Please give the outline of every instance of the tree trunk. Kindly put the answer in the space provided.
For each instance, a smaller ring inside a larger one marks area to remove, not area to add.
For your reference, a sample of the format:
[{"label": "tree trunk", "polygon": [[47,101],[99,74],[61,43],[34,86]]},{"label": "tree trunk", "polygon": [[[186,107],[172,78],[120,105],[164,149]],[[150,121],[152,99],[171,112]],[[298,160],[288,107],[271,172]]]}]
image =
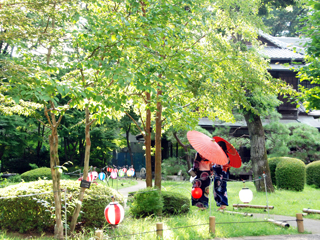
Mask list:
[{"label": "tree trunk", "polygon": [[[85,152],[84,162],[83,179],[86,180],[88,175],[89,166],[90,152],[91,145],[90,134],[90,127],[93,122],[92,120],[90,123],[89,114],[89,110],[87,106],[85,110],[86,114],[86,120],[85,135],[86,139]],[[80,192],[77,205],[76,205],[72,218],[70,226],[70,232],[74,232],[77,221],[80,211],[84,195],[85,189],[87,188],[80,188]]]},{"label": "tree trunk", "polygon": [[[145,142],[145,151],[146,169],[146,187],[152,187],[152,175],[151,156],[151,112],[149,108],[146,111],[146,117]],[[146,95],[147,101],[150,101],[151,95],[150,97],[150,93],[146,92]]]},{"label": "tree trunk", "polygon": [[255,186],[257,191],[260,192],[265,191],[264,179],[263,174],[266,173],[266,183],[268,192],[275,192],[272,184],[269,166],[267,158],[267,153],[265,145],[265,135],[261,120],[259,116],[249,112],[244,115],[247,125],[250,137],[251,148],[250,151],[253,170],[254,179],[261,177],[261,181],[255,181]]},{"label": "tree trunk", "polygon": [[183,144],[177,135],[177,134],[175,131],[173,134],[176,140],[177,140],[177,144],[178,142],[180,146],[182,146],[186,154],[186,158],[188,167],[189,170],[191,167],[191,161],[190,156],[188,152],[188,146]]},{"label": "tree trunk", "polygon": [[51,113],[51,135],[49,136],[50,152],[50,165],[52,177],[53,186],[53,190],[55,205],[55,220],[56,222],[54,230],[54,234],[55,238],[59,239],[63,239],[63,226],[62,222],[61,203],[60,181],[60,175],[59,168],[58,168],[60,165],[58,153],[58,134],[57,132],[58,124],[55,119],[55,117],[53,113]]},{"label": "tree trunk", "polygon": [[[162,104],[158,99],[157,105],[156,120],[155,119],[156,123],[155,144],[155,185],[160,191],[161,189],[161,163],[162,159],[161,152],[162,151],[161,146],[161,130],[162,120],[161,122],[162,114]],[[162,93],[163,92],[159,90],[157,94],[159,97]]]}]

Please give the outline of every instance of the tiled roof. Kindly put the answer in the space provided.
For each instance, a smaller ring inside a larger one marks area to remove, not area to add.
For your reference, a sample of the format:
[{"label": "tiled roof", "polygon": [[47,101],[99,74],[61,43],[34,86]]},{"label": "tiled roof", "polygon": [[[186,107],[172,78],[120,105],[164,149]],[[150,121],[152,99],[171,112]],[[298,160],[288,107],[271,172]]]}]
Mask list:
[{"label": "tiled roof", "polygon": [[303,60],[304,58],[304,49],[302,46],[304,43],[308,41],[308,39],[303,39],[291,37],[274,37],[270,35],[266,34],[261,31],[259,31],[259,35],[263,38],[272,43],[277,47],[271,46],[266,46],[262,52],[262,54],[271,59],[278,60]]},{"label": "tiled roof", "polygon": [[304,55],[299,53],[295,53],[294,51],[284,48],[269,47],[265,47],[262,51],[261,53],[266,56],[266,57],[271,59],[288,60],[302,60],[304,59]]}]

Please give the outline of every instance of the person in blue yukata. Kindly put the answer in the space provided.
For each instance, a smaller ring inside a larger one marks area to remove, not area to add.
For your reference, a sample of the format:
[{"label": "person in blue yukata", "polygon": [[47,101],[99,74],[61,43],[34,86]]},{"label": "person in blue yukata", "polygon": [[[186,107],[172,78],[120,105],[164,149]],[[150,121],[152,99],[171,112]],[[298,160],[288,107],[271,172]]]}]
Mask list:
[{"label": "person in blue yukata", "polygon": [[[214,190],[213,188],[214,198],[218,207],[219,207],[218,210],[224,210],[228,204],[227,186],[227,182],[229,178],[229,170],[231,166],[229,164],[230,160],[226,165],[222,165],[214,164],[212,168],[213,168],[214,174]],[[225,142],[221,141],[216,143],[222,148],[222,149],[225,153],[229,161],[229,158],[227,154],[227,147]]]}]

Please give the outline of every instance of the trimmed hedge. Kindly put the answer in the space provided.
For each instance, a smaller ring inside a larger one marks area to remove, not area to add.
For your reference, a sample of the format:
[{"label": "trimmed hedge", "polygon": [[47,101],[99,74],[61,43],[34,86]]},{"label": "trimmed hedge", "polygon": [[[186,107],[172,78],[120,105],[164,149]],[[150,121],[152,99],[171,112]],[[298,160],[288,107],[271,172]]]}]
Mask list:
[{"label": "trimmed hedge", "polygon": [[187,213],[190,209],[190,198],[180,195],[174,192],[166,191],[161,190],[161,193],[154,188],[147,188],[131,194],[134,194],[132,203],[130,209],[131,214],[135,217],[145,217],[153,215],[158,215],[161,209],[163,215],[174,215],[182,213]]},{"label": "trimmed hedge", "polygon": [[48,180],[52,179],[51,170],[50,168],[42,167],[43,168],[39,168],[28,171],[21,174],[21,178],[26,182],[35,181],[39,180],[39,178]]},{"label": "trimmed hedge", "polygon": [[163,201],[163,214],[168,215],[174,215],[182,213],[186,213],[189,212],[190,208],[190,198],[180,195],[174,192],[165,191],[161,191],[161,193]]},{"label": "trimmed hedge", "polygon": [[155,188],[150,188],[150,187],[146,189],[142,189],[136,192],[133,197],[133,201],[130,207],[130,212],[133,216],[138,218],[141,217],[145,217],[153,215],[159,215],[161,212],[163,208],[163,201],[159,191]]},{"label": "trimmed hedge", "polygon": [[[39,180],[41,181],[30,182],[28,183],[24,182],[16,185],[12,185],[2,189],[0,189],[0,197],[7,197],[9,198],[0,199],[0,229],[6,229],[14,231],[18,231],[22,233],[35,230],[41,232],[45,230],[53,231],[54,225],[55,224],[53,216],[54,212],[54,200],[52,190],[52,181],[48,180]],[[112,194],[120,204],[124,203],[123,196],[113,189],[102,185],[91,184],[90,188],[85,190],[85,193],[80,215],[78,221],[85,227],[102,227],[106,222],[104,215],[104,209],[111,201]],[[79,194],[80,182],[78,181],[66,180],[60,180],[61,189],[67,189],[67,213],[68,223],[70,224],[74,208],[78,199]],[[64,217],[64,204],[65,192],[61,193],[63,212],[63,219]],[[24,197],[16,197],[19,195],[30,195],[32,196]],[[41,195],[32,195],[30,194],[46,193]]]},{"label": "trimmed hedge", "polygon": [[305,183],[306,175],[305,165],[304,162],[298,159],[294,158],[283,158],[277,165],[275,173],[277,186],[280,189],[284,189],[298,191],[303,191]]},{"label": "trimmed hedge", "polygon": [[314,185],[319,188],[320,188],[320,160],[319,160],[308,164],[306,167],[306,183],[309,185]]},{"label": "trimmed hedge", "polygon": [[273,185],[276,185],[276,178],[275,173],[277,165],[282,159],[285,159],[282,157],[274,157],[272,158],[268,158],[268,163],[269,165],[271,178]]}]

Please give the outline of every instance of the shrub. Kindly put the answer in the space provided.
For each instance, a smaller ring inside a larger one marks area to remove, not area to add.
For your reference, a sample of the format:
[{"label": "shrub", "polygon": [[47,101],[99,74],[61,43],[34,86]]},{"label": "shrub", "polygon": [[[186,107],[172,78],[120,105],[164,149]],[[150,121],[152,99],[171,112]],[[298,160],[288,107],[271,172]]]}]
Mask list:
[{"label": "shrub", "polygon": [[275,174],[276,168],[279,162],[283,159],[287,159],[287,157],[275,157],[271,158],[268,158],[268,163],[269,165],[271,178],[273,185],[276,185],[276,178]]},{"label": "shrub", "polygon": [[182,213],[186,213],[189,212],[190,208],[190,198],[178,194],[174,192],[165,191],[161,191],[161,195],[163,200],[163,211],[162,209],[163,214],[169,215],[173,215]]},{"label": "shrub", "polygon": [[320,160],[319,160],[308,164],[306,167],[306,183],[309,185],[313,185],[313,183],[316,187],[320,188]]},{"label": "shrub", "polygon": [[134,194],[132,203],[130,209],[131,214],[135,217],[144,217],[154,215],[159,215],[161,212],[163,208],[163,201],[161,197],[160,193],[157,189],[153,188],[146,188],[148,189],[144,189],[140,190]]},{"label": "shrub", "polygon": [[277,165],[275,173],[277,186],[278,188],[292,190],[298,191],[302,191],[304,188],[306,175],[305,166],[304,162],[298,159],[294,158],[283,158]]},{"label": "shrub", "polygon": [[[52,190],[52,181],[48,180],[39,180],[41,181],[29,182],[24,182],[16,185],[12,185],[2,189],[0,189],[0,197],[8,197],[6,198],[0,199],[0,228],[14,231],[25,232],[36,230],[40,232],[46,230],[52,231],[55,223],[53,218],[54,212],[54,202]],[[111,188],[98,184],[100,185],[91,184],[90,188],[86,189],[82,205],[79,222],[81,222],[84,227],[101,227],[106,221],[104,217],[104,209],[111,201],[111,195],[115,196],[116,200],[122,205],[125,199],[116,191]],[[61,189],[67,189],[66,195],[67,197],[67,218],[69,223],[70,223],[73,211],[79,196],[80,181],[61,180]],[[64,203],[65,193],[61,192],[63,210],[64,208]],[[28,195],[30,196],[21,197],[21,195]],[[62,216],[64,219],[64,211]],[[41,195],[35,195],[41,193]]]},{"label": "shrub", "polygon": [[21,175],[17,174],[13,176],[10,176],[8,179],[8,181],[13,183],[17,183],[21,182]]},{"label": "shrub", "polygon": [[28,171],[21,174],[21,178],[26,182],[35,181],[39,180],[39,178],[44,179],[48,179],[48,180],[52,179],[51,170],[50,168],[42,167],[43,168],[39,168]]}]

